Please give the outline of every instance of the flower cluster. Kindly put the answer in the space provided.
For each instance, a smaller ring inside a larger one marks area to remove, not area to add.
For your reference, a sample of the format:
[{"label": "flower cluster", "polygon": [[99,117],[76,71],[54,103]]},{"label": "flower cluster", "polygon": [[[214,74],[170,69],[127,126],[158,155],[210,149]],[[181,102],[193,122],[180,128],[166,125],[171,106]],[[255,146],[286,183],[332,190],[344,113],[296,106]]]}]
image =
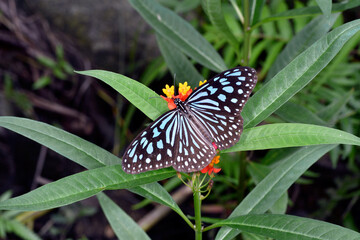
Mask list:
[{"label": "flower cluster", "polygon": [[[171,110],[176,108],[176,106],[173,100],[177,98],[184,102],[187,98],[192,92],[193,91],[186,81],[185,83],[179,83],[179,88],[178,90],[179,94],[175,96],[174,86],[172,84],[171,88],[167,83],[164,89],[163,87],[163,92],[166,96],[167,97],[160,95],[164,100],[168,102],[168,108]],[[200,81],[199,86],[200,86],[205,83],[206,83],[207,80],[203,80],[205,81]]]},{"label": "flower cluster", "polygon": [[217,173],[221,171],[221,168],[216,168],[215,169],[214,164],[218,164],[220,161],[220,156],[218,155],[213,158],[211,162],[208,166],[201,170],[202,173],[208,173],[210,176],[213,172],[216,173]]},{"label": "flower cluster", "polygon": [[[164,94],[166,95],[166,97],[161,95],[160,95],[164,100],[168,102],[168,107],[171,111],[172,110],[176,108],[175,102],[174,104],[174,99],[178,98],[182,101],[185,101],[190,94],[192,93],[192,89],[191,88],[188,84],[186,81],[184,84],[180,83],[179,85],[179,89],[178,90],[179,94],[175,96],[175,92],[173,84],[171,87],[167,84],[166,83],[165,88],[162,89]],[[208,173],[210,176],[212,173],[216,173],[220,172],[221,168],[216,168],[215,169],[214,164],[218,164],[220,160],[219,161],[220,156],[215,156],[212,160],[210,164],[208,166],[201,170],[202,173]],[[202,81],[200,81],[199,86],[203,85],[208,81],[206,80]],[[215,143],[213,143],[214,148],[217,149],[217,147]]]}]

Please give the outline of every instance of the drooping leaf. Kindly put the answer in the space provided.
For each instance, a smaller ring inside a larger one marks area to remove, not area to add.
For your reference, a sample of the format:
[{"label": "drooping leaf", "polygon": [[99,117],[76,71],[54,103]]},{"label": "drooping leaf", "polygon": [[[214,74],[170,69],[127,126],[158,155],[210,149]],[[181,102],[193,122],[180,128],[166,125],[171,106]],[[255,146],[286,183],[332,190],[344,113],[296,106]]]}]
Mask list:
[{"label": "drooping leaf", "polygon": [[[267,211],[288,189],[304,172],[322,156],[337,145],[321,145],[317,146],[304,147],[294,151],[289,155],[255,187],[235,209],[231,214],[229,218],[238,217],[236,216],[251,214],[261,214]],[[222,227],[219,231],[216,237],[217,240],[222,239],[233,239],[239,232],[239,230],[235,230],[227,227]]]},{"label": "drooping leaf", "polygon": [[115,203],[108,197],[103,193],[98,193],[97,196],[102,209],[104,212],[110,224],[118,239],[127,239],[131,240],[131,239],[135,240],[142,239],[150,239],[149,237],[134,220],[130,217]]},{"label": "drooping leaf", "polygon": [[360,30],[360,20],[354,20],[335,29],[321,38],[310,47],[293,60],[293,61],[284,68],[272,79],[266,84],[249,99],[242,112],[242,115],[244,119],[244,127],[251,127],[255,126],[262,121],[286,102],[296,93],[302,89],[307,84],[328,64],[341,49],[345,42]]},{"label": "drooping leaf", "polygon": [[158,33],[163,37],[174,44],[186,54],[199,63],[206,67],[218,72],[225,71],[227,67],[220,56],[205,38],[186,21],[177,15],[172,11],[164,7],[154,0],[140,1],[142,0],[129,0],[130,3],[140,14],[155,30]]},{"label": "drooping leaf", "polygon": [[53,150],[79,164],[87,168],[91,169],[105,166],[106,165],[120,164],[120,159],[103,149],[91,143],[72,134],[48,124],[28,119],[15,117],[0,117],[0,126],[8,129],[31,139]]},{"label": "drooping leaf", "polygon": [[[252,27],[255,28],[265,23],[278,20],[281,19],[290,19],[298,17],[312,16],[314,15],[321,14],[322,12],[319,6],[311,6],[309,7],[308,7],[293,9],[273,15],[263,19]],[[338,3],[333,4],[332,9],[332,13],[340,12],[353,8],[360,6],[360,1],[358,0],[353,0],[348,2]]]},{"label": "drooping leaf", "polygon": [[339,130],[321,126],[307,124],[285,123],[280,123],[278,124],[272,124],[264,125],[248,129],[245,129],[241,136],[240,141],[232,147],[221,151],[224,152],[229,152],[244,151],[266,149],[290,147],[324,144],[341,144],[360,145],[360,138],[349,133]]},{"label": "drooping leaf", "polygon": [[102,191],[137,187],[137,186],[162,180],[170,177],[174,175],[175,171],[169,168],[134,175],[123,172],[120,165],[112,165],[82,172],[72,175],[42,186],[30,192],[14,198],[4,201],[0,203],[0,209],[35,211],[54,208],[66,205],[92,196]]},{"label": "drooping leaf", "polygon": [[235,49],[236,52],[238,47],[238,42],[235,37],[233,33],[231,31],[226,21],[225,20],[224,15],[222,11],[221,0],[203,0],[202,3],[203,8],[208,16],[212,24],[218,29],[219,33],[223,35],[226,39]]},{"label": "drooping leaf", "polygon": [[199,85],[199,81],[204,81],[204,78],[197,70],[194,66],[184,54],[173,44],[169,41],[162,37],[161,35],[157,34],[157,41],[161,52],[170,70],[175,77],[175,81],[179,82],[183,82],[187,81],[189,85],[193,88]]},{"label": "drooping leaf", "polygon": [[333,224],[321,221],[289,215],[265,214],[258,215],[246,215],[220,221],[212,227],[226,226],[243,231],[262,235],[279,240],[299,239],[306,240],[341,240],[345,239],[350,240],[360,239],[360,234],[352,230]]},{"label": "drooping leaf", "polygon": [[266,81],[270,80],[276,74],[293,60],[297,56],[309,47],[320,38],[329,31],[332,26],[339,15],[338,13],[333,14],[328,18],[324,16],[320,16],[314,19],[303,28],[300,32],[296,34],[277,57],[274,63],[271,67],[266,77]]},{"label": "drooping leaf", "polygon": [[314,113],[309,110],[305,107],[301,105],[288,101],[288,102],[281,106],[275,113],[277,115],[281,118],[287,122],[298,123],[314,124],[315,125],[327,126],[328,124]]},{"label": "drooping leaf", "polygon": [[162,99],[158,97],[160,96],[146,86],[138,82],[123,75],[107,71],[101,70],[88,70],[86,71],[78,71],[77,73],[89,76],[94,77],[104,82],[112,87],[127,99],[140,110],[151,119],[153,120],[168,110],[166,102]]}]

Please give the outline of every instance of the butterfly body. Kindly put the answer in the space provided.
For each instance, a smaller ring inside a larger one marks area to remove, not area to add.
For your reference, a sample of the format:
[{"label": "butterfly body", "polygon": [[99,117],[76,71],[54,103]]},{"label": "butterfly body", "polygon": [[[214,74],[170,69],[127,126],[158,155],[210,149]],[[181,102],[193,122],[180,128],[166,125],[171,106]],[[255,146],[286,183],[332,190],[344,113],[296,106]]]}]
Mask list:
[{"label": "butterfly body", "polygon": [[199,171],[208,165],[217,152],[217,149],[222,150],[230,147],[239,141],[243,126],[243,120],[240,113],[250,94],[255,86],[257,79],[255,70],[247,67],[237,67],[219,74],[192,92],[184,102],[177,98],[174,99],[176,108],[163,114],[137,136],[129,146],[125,152],[123,159],[123,170],[128,173],[137,173],[172,166],[175,170],[183,172],[192,172]]}]

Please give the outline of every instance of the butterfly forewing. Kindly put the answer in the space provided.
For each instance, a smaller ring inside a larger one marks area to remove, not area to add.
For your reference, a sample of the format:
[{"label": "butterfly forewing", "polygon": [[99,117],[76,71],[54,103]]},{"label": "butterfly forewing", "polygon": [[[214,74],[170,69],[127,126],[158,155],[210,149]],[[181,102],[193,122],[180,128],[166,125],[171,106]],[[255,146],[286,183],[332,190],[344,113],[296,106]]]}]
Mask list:
[{"label": "butterfly forewing", "polygon": [[190,172],[199,171],[205,167],[208,163],[216,154],[216,152],[211,142],[202,136],[191,121],[179,109],[175,109],[164,114],[156,120],[137,136],[129,146],[126,151],[123,157],[123,170],[128,173],[137,173],[172,166],[175,170],[183,172]]},{"label": "butterfly forewing", "polygon": [[175,170],[183,172],[190,172],[199,171],[208,165],[212,159],[217,154],[213,142],[219,150],[231,147],[239,140],[243,125],[243,121],[240,113],[244,105],[248,99],[257,81],[256,73],[254,69],[246,67],[238,67],[224,72],[211,79],[192,93],[185,102],[177,102],[177,108],[166,113],[161,116],[151,124],[133,140],[127,149],[123,157],[123,170],[128,173],[137,173],[172,166]]},{"label": "butterfly forewing", "polygon": [[179,110],[175,109],[164,114],[157,119],[138,135],[128,147],[123,157],[122,166],[123,170],[128,173],[137,173],[172,166],[172,161],[177,156],[178,144],[179,146],[178,134],[179,116],[180,118]]},{"label": "butterfly forewing", "polygon": [[240,113],[244,105],[248,99],[257,81],[256,73],[254,69],[246,67],[238,67],[224,72],[211,79],[205,84],[191,94],[185,103],[191,110],[194,116],[203,126],[208,132],[217,146],[220,150],[228,148],[234,145],[240,138],[243,126],[243,121]]}]

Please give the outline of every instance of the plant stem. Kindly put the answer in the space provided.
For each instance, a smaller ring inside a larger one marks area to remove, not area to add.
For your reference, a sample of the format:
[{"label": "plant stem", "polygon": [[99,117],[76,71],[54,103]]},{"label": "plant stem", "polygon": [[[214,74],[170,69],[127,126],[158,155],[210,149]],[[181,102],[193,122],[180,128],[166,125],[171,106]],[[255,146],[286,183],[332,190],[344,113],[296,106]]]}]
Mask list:
[{"label": "plant stem", "polygon": [[197,176],[193,194],[194,200],[194,206],[195,224],[195,239],[197,240],[201,240],[202,238],[202,230],[201,211],[201,193],[199,187],[199,179]]}]

